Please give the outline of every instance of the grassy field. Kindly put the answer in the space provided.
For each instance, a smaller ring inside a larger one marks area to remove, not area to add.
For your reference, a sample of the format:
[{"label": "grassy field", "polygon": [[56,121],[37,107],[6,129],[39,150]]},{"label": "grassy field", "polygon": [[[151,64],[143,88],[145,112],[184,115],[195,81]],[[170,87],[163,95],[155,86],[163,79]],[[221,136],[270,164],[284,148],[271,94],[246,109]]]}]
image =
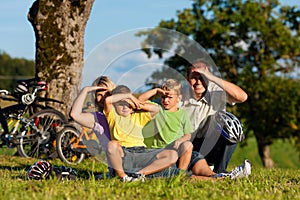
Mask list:
[{"label": "grassy field", "polygon": [[[279,168],[300,169],[300,153],[296,151],[295,147],[293,146],[289,143],[282,140],[278,140],[273,144],[272,144],[270,149],[272,158],[277,168]],[[254,167],[263,167],[262,162],[258,154],[258,150],[255,138],[249,138],[246,145],[242,147],[238,146],[234,154],[232,159],[231,164],[236,165],[240,164],[245,158],[249,159]]]},{"label": "grassy field", "polygon": [[[66,181],[60,182],[54,175],[48,180],[39,181],[27,180],[26,172],[30,165],[37,160],[12,156],[13,151],[9,152],[3,148],[0,157],[0,189],[1,187],[0,199],[20,199],[24,200],[29,199],[70,199],[74,200],[81,199],[123,199],[121,200],[131,199],[200,199],[300,199],[300,177],[299,156],[289,144],[280,141],[272,146],[271,150],[276,156],[275,160],[277,164],[276,169],[263,169],[258,156],[254,140],[249,140],[248,145],[243,148],[238,148],[229,167],[230,169],[239,164],[246,158],[250,159],[253,165],[251,177],[247,178],[233,180],[227,179],[215,181],[205,181],[191,179],[183,176],[167,179],[148,179],[143,183],[138,182],[126,183],[122,183],[117,179],[102,180],[100,181],[94,179],[94,175],[99,173],[106,169],[106,166],[102,164],[97,160],[93,158],[86,159],[82,164],[72,167],[78,171],[78,179],[74,181]],[[59,159],[49,161],[55,166],[65,165]]]}]

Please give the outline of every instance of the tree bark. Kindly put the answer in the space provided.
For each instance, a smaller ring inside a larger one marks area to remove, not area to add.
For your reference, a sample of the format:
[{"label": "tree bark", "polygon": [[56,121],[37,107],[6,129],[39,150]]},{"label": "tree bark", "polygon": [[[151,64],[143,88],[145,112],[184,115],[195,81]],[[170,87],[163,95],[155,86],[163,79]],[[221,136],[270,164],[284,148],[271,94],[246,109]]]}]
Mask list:
[{"label": "tree bark", "polygon": [[40,95],[56,99],[64,102],[64,105],[58,104],[52,105],[57,109],[68,115],[74,99],[77,96],[80,89],[82,78],[82,72],[84,61],[84,36],[86,24],[89,18],[94,1],[95,0],[36,0],[30,9],[28,15],[28,19],[31,23],[35,32],[36,42],[36,52],[35,56],[36,66],[36,79],[45,81],[49,84],[49,88],[47,92]]},{"label": "tree bark", "polygon": [[265,142],[265,140],[263,138],[255,136],[258,144],[258,149],[260,157],[262,161],[264,167],[267,168],[273,168],[275,166],[274,162],[271,157],[270,150],[270,143]]}]

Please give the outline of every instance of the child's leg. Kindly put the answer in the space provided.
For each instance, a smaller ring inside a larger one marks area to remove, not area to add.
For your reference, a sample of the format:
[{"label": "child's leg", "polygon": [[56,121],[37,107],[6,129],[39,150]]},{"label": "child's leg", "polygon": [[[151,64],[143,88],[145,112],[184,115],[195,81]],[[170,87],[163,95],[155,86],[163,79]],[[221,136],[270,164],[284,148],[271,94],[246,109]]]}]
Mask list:
[{"label": "child's leg", "polygon": [[216,172],[213,172],[207,163],[205,159],[200,159],[202,160],[198,160],[192,168],[193,175],[200,176],[205,176],[209,177],[216,174],[214,173]]},{"label": "child's leg", "polygon": [[109,164],[110,162],[111,166],[115,171],[117,175],[121,178],[122,178],[126,175],[123,169],[122,162],[122,157],[124,157],[124,153],[122,148],[117,141],[113,140],[111,142],[110,140],[108,144],[107,145],[107,157],[109,160]]},{"label": "child's leg", "polygon": [[185,141],[187,142],[182,143],[179,148],[179,153],[178,168],[180,168],[182,170],[187,170],[189,164],[191,159],[193,147],[192,143],[189,141]]},{"label": "child's leg", "polygon": [[163,150],[162,152],[158,153],[156,157],[157,159],[154,161],[149,165],[138,171],[138,173],[146,175],[152,174],[163,170],[175,164],[178,158],[177,152],[173,150]]}]

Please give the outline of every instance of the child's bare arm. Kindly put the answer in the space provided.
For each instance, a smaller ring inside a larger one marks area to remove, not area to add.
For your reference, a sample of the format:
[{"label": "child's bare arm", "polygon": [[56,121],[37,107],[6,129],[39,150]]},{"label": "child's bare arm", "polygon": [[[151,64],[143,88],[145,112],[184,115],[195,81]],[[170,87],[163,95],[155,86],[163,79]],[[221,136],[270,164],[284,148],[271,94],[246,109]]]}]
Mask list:
[{"label": "child's bare arm", "polygon": [[139,100],[130,93],[126,93],[122,94],[115,94],[110,96],[105,99],[104,108],[104,112],[107,113],[112,109],[113,104],[123,100],[123,101],[127,101],[132,107],[134,109],[141,109],[141,105],[142,105],[141,101]]},{"label": "child's bare arm", "polygon": [[142,105],[141,109],[146,111],[150,112],[151,117],[154,117],[159,111],[159,106],[156,104],[146,102],[143,104]]},{"label": "child's bare arm", "polygon": [[148,100],[153,96],[159,93],[164,95],[165,93],[165,91],[160,88],[156,88],[149,90],[141,94],[138,98],[138,99],[142,101],[146,101]]},{"label": "child's bare arm", "polygon": [[178,139],[174,142],[174,148],[177,148],[175,149],[179,148],[180,144],[186,141],[192,140],[191,139],[191,134],[185,134],[185,135]]}]

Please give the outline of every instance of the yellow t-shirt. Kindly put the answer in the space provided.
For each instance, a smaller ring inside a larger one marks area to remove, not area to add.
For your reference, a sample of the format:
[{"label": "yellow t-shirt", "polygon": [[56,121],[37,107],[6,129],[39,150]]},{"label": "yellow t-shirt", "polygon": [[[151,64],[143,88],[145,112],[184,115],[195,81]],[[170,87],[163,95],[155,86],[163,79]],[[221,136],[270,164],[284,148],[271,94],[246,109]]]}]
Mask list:
[{"label": "yellow t-shirt", "polygon": [[118,115],[113,107],[109,113],[105,113],[110,129],[112,140],[117,140],[121,146],[127,147],[140,146],[147,146],[144,144],[144,140],[142,132],[143,127],[151,120],[151,116],[149,112],[135,112],[126,117],[125,117]]}]

